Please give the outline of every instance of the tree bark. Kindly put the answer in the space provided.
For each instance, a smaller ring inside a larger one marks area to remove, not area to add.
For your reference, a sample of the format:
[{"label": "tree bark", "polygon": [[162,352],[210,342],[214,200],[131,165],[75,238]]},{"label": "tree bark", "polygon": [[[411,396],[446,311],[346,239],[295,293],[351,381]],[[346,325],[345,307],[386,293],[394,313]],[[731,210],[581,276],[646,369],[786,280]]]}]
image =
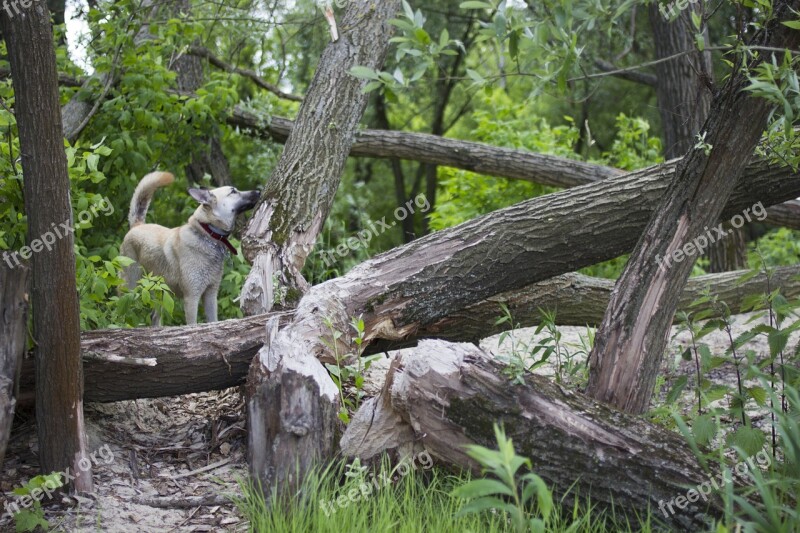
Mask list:
[{"label": "tree bark", "polygon": [[[79,491],[90,491],[92,487],[91,471],[79,468],[82,459],[88,462],[83,417],[83,379],[80,355],[80,327],[72,233],[68,231],[58,240],[53,234],[55,227],[63,223],[72,224],[69,177],[63,143],[56,62],[49,13],[45,4],[35,2],[25,16],[12,19],[0,12],[0,28],[6,40],[16,101],[15,108],[21,146],[25,205],[28,222],[28,243],[35,252],[32,257],[32,301],[36,372],[36,406],[40,468],[43,473],[62,472],[67,468],[76,473],[74,488]],[[51,238],[55,241],[43,249],[42,244]]]},{"label": "tree bark", "polygon": [[639,519],[649,516],[673,531],[704,531],[712,517],[722,517],[724,506],[717,496],[689,504],[683,510],[674,505],[675,498],[704,483],[710,488],[709,477],[719,472],[706,473],[681,436],[640,418],[618,412],[576,392],[567,391],[541,376],[526,373],[523,385],[512,385],[501,364],[473,345],[426,340],[409,355],[398,356],[389,372],[383,392],[362,406],[340,440],[343,455],[372,461],[387,450],[403,456],[421,446],[437,461],[458,469],[468,469],[478,476],[482,469],[466,453],[465,445],[478,445],[496,449],[493,423],[503,426],[517,453],[532,460],[534,472],[545,480],[558,500],[564,499],[565,507],[570,508],[576,495],[604,510],[628,517],[635,529]]},{"label": "tree bark", "polygon": [[367,95],[362,93],[367,81],[351,76],[350,71],[355,65],[380,70],[393,29],[388,22],[400,8],[399,0],[376,3],[365,0],[357,0],[349,3],[340,24],[342,30],[340,39],[326,47],[282,155],[242,239],[242,248],[252,267],[241,293],[241,305],[246,314],[252,315],[270,311],[276,299],[283,305],[293,306],[309,286],[301,274],[306,257],[311,251],[332,205],[353,139],[367,102]]},{"label": "tree bark", "polygon": [[[661,116],[666,159],[682,157],[697,143],[696,136],[706,119],[711,108],[712,88],[714,81],[711,54],[708,50],[708,37],[706,29],[702,32],[705,43],[705,51],[697,50],[692,14],[702,16],[704,12],[703,4],[690,5],[679,12],[675,20],[669,20],[662,15],[660,3],[651,3],[649,9],[650,23],[654,39],[656,60],[672,57],[682,53],[691,52],[675,60],[658,63],[655,67],[657,75],[656,93]],[[710,246],[707,256],[709,260],[709,272],[721,272],[747,268],[744,230],[731,228],[728,238],[715,242]]]},{"label": "tree bark", "polygon": [[[461,169],[487,175],[523,180],[558,187],[569,188],[623,175],[624,171],[605,166],[521,150],[493,146],[482,143],[447,138],[429,134],[367,129],[357,132],[349,154],[353,157],[369,157],[408,160]],[[255,134],[284,143],[294,128],[295,121],[280,117],[272,117],[267,124],[249,112],[236,108],[228,119],[228,124],[250,130]]]},{"label": "tree bark", "polygon": [[[243,385],[252,358],[264,346],[264,326],[273,317],[279,317],[282,326],[290,323],[294,313],[283,312],[196,326],[89,331],[82,334],[81,347],[85,380],[84,400],[88,402],[110,402],[144,398],[171,396],[223,389]],[[570,273],[500,294],[463,309],[454,309],[446,303],[450,315],[428,323],[420,323],[414,332],[400,341],[386,341],[379,336],[366,348],[366,354],[377,353],[413,345],[421,338],[437,338],[453,341],[478,343],[483,338],[503,331],[495,323],[500,313],[500,303],[507,304],[516,322],[525,328],[540,323],[539,308],[557,311],[556,323],[560,325],[597,326],[602,319],[614,285],[613,281]],[[740,284],[737,280],[746,272],[729,272],[690,279],[680,299],[680,309],[689,310],[689,305],[707,288],[733,310],[739,310],[748,294],[767,293],[767,282],[761,275]],[[800,296],[799,266],[775,269],[770,288],[780,287],[783,295],[789,298]],[[34,381],[33,365],[27,362],[22,371],[20,401],[29,402],[33,399]],[[694,311],[713,309],[707,304],[690,309]]]},{"label": "tree bark", "polygon": [[[747,78],[740,72],[734,72],[725,87],[715,96],[710,115],[703,128],[706,143],[712,146],[709,156],[703,149],[694,149],[683,159],[620,278],[603,321],[598,331],[590,360],[590,379],[587,391],[594,398],[631,413],[642,413],[648,408],[660,362],[677,305],[678,296],[690,273],[695,258],[691,256],[684,261],[669,262],[670,256],[714,226],[723,214],[723,207],[765,128],[768,115],[773,106],[765,99],[752,98],[746,90]],[[800,40],[800,32],[780,25],[780,19],[788,14],[788,5],[797,8],[797,2],[781,2],[775,8],[776,17],[750,44],[792,49]],[[749,67],[749,72],[758,65],[758,58]]]},{"label": "tree bark", "polygon": [[[326,47],[283,153],[243,237],[243,250],[253,266],[241,292],[242,308],[250,315],[271,310],[274,300],[293,306],[309,287],[300,271],[313,247],[331,208],[355,133],[367,103],[366,81],[349,74],[354,65],[376,70],[381,69],[393,29],[389,21],[400,8],[399,0],[376,3],[366,0],[349,2],[340,24],[341,36]],[[252,363],[247,386],[248,424],[248,460],[250,473],[266,497],[293,495],[311,467],[332,457],[338,420],[339,393],[329,374],[314,352],[301,350],[307,342],[306,332],[294,322],[279,333],[277,321],[273,320],[268,325],[269,341]],[[277,283],[277,299],[272,284]]]},{"label": "tree bark", "polygon": [[17,393],[17,387],[27,340],[28,280],[28,267],[9,268],[4,264],[0,264],[0,467],[2,466],[7,445],[12,426]]},{"label": "tree bark", "polygon": [[[429,134],[365,129],[357,132],[349,156],[354,157],[366,157],[415,161],[466,170],[480,174],[522,180],[560,188],[569,188],[623,176],[626,172],[615,168],[522,150],[491,146],[483,143],[446,138]],[[273,117],[266,123],[251,113],[236,107],[228,118],[228,124],[250,131],[254,134],[281,143],[285,142],[294,127],[294,121],[280,117]],[[800,229],[800,209],[787,208],[782,205],[768,208],[766,223]],[[745,169],[743,180],[749,179],[749,169]],[[664,164],[675,164],[674,160]]]}]

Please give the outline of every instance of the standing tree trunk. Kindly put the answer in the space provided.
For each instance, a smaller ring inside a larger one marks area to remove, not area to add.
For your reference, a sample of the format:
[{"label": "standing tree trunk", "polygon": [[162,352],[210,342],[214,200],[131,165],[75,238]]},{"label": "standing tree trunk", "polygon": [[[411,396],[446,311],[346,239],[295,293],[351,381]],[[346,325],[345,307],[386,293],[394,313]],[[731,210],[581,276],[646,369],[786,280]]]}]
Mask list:
[{"label": "standing tree trunk", "polygon": [[61,223],[72,225],[69,177],[62,133],[56,61],[49,13],[45,4],[36,2],[24,15],[12,19],[0,11],[0,28],[6,39],[16,101],[15,110],[21,146],[25,205],[28,222],[28,243],[30,247],[23,256],[32,250],[32,301],[36,372],[36,406],[40,468],[43,473],[70,471],[77,474],[73,487],[79,491],[90,491],[92,487],[91,470],[79,468],[88,464],[83,415],[83,378],[80,354],[80,327],[72,233],[68,231],[54,235]]},{"label": "standing tree trunk", "polygon": [[11,429],[16,401],[16,391],[26,345],[28,296],[27,291],[28,268],[24,267],[7,268],[5,264],[0,264],[0,466],[2,466]]},{"label": "standing tree trunk", "polygon": [[[691,13],[702,15],[704,11],[703,4],[690,5],[678,13],[677,19],[671,21],[662,14],[659,3],[652,2],[649,9],[649,18],[654,40],[656,60],[661,60],[687,52],[692,53],[659,63],[655,67],[657,73],[656,92],[662,123],[665,158],[670,159],[683,157],[696,142],[696,138],[710,111],[714,78],[711,57],[708,47],[707,30],[702,31],[707,50],[702,52],[697,50]],[[729,236],[712,244],[709,249],[710,272],[721,272],[746,268],[746,249],[743,229],[730,228]]]},{"label": "standing tree trunk", "polygon": [[[697,249],[691,242],[708,244],[707,228],[715,226],[726,202],[764,130],[772,105],[767,100],[751,97],[745,89],[748,82],[746,75],[739,69],[714,99],[710,115],[703,129],[706,143],[712,146],[709,156],[700,148],[691,150],[679,164],[672,182],[634,251],[613,293],[610,304],[597,335],[590,359],[590,379],[587,391],[594,398],[633,413],[642,413],[648,408],[662,355],[681,291],[691,271]],[[800,33],[780,24],[781,19],[789,14],[789,7],[798,8],[799,1],[777,3],[773,20],[751,40],[751,44],[792,49],[800,40]],[[757,65],[758,59],[747,68],[750,73]],[[770,57],[765,53],[759,57]]]},{"label": "standing tree trunk", "polygon": [[[273,306],[273,276],[277,280],[280,302],[296,303],[307,288],[301,269],[316,240],[331,207],[354,137],[369,97],[363,92],[366,82],[349,74],[351,68],[359,65],[374,69],[381,69],[392,31],[389,21],[400,8],[399,0],[380,2],[356,0],[349,3],[340,25],[340,37],[325,49],[283,154],[249,225],[243,241],[243,248],[253,267],[242,290],[242,307],[248,315],[268,311]],[[333,456],[339,402],[338,391],[325,368],[311,351],[294,358],[297,347],[309,333],[292,325],[279,333],[276,319],[268,324],[269,340],[252,363],[247,385],[248,425],[248,459],[251,475],[257,482],[265,496],[294,494],[310,468]]]},{"label": "standing tree trunk", "polygon": [[328,45],[324,51],[283,153],[248,226],[242,242],[244,252],[252,267],[241,293],[242,308],[247,315],[269,312],[276,299],[283,305],[293,306],[309,286],[300,272],[314,245],[332,205],[356,131],[368,100],[363,90],[367,82],[350,74],[351,67],[360,66],[378,70],[382,65],[393,29],[388,22],[400,8],[399,0],[380,2],[356,0],[349,3],[340,24],[341,35],[339,40]]}]

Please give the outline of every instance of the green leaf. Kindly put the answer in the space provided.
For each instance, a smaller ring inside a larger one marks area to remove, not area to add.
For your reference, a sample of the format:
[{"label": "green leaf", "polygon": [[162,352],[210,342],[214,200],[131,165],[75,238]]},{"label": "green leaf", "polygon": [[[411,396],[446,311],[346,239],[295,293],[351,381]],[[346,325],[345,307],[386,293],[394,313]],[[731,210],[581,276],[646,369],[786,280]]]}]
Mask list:
[{"label": "green leaf", "polygon": [[672,388],[669,392],[665,401],[667,404],[671,404],[675,402],[685,387],[688,381],[688,377],[686,375],[682,375],[677,378]]},{"label": "green leaf", "polygon": [[501,494],[511,496],[513,495],[512,490],[503,483],[497,480],[491,479],[477,479],[469,482],[453,490],[452,495],[464,499],[472,499],[492,495]]},{"label": "green leaf", "polygon": [[741,426],[734,433],[729,435],[728,440],[729,446],[735,446],[742,449],[747,456],[751,456],[759,452],[763,447],[766,440],[766,436],[762,431],[745,426]]},{"label": "green leaf", "polygon": [[476,1],[472,0],[470,1],[465,1],[460,4],[460,9],[491,9],[494,7],[490,3],[481,1]]},{"label": "green leaf", "polygon": [[350,69],[349,73],[353,76],[360,79],[374,80],[378,80],[379,76],[377,72],[369,67],[361,66],[354,66]]},{"label": "green leaf", "polygon": [[14,518],[17,532],[31,532],[35,530],[39,527],[46,531],[49,530],[49,525],[48,521],[44,519],[43,514],[41,510],[35,511],[27,509],[22,509],[14,515]]},{"label": "green leaf", "polygon": [[716,435],[718,430],[716,420],[710,415],[703,415],[696,418],[693,423],[692,429],[696,442],[701,445],[708,445]]},{"label": "green leaf", "polygon": [[786,21],[782,22],[782,24],[790,28],[795,29],[800,29],[800,20],[797,20],[793,21]]}]

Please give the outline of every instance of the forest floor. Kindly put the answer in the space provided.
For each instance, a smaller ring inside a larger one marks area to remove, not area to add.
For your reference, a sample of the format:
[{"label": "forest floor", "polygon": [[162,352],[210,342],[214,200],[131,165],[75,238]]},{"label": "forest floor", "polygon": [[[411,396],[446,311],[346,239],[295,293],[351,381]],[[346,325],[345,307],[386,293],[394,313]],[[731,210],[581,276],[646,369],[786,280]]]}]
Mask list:
[{"label": "forest floor", "polygon": [[[157,532],[247,531],[247,524],[229,498],[242,495],[240,483],[247,476],[244,402],[238,388],[189,396],[87,405],[86,412],[90,451],[100,450],[93,472],[95,493],[85,496],[57,496],[43,502],[48,520],[56,531],[83,532],[93,531],[142,533]],[[36,433],[31,411],[22,409],[18,415],[0,478],[1,531],[14,531],[13,521],[5,514],[13,488],[21,486],[36,475],[38,470]],[[681,375],[689,375],[689,382],[679,401],[685,413],[694,408],[694,363],[680,358],[689,338],[686,332],[671,339],[669,356],[664,358],[662,370],[666,380],[661,393],[662,400],[671,383]],[[540,341],[544,334],[534,335],[534,328],[524,328],[499,343],[499,336],[487,338],[480,345],[497,356],[508,356],[515,342],[519,351]],[[586,338],[587,328],[560,327],[562,345],[576,362],[584,358],[581,337]],[[376,361],[367,373],[366,391],[373,394],[382,384],[390,359]],[[714,354],[722,354],[729,344],[726,332],[716,332],[703,339]],[[717,383],[736,384],[736,374],[731,364],[715,370],[707,377]],[[737,315],[735,319],[734,336],[750,328],[751,315]],[[768,353],[766,339],[758,338],[747,346],[762,355]],[[770,421],[764,413],[752,412],[756,425],[767,430]],[[551,376],[556,366],[547,363],[536,370]],[[792,350],[798,341],[799,333],[790,340]]]}]

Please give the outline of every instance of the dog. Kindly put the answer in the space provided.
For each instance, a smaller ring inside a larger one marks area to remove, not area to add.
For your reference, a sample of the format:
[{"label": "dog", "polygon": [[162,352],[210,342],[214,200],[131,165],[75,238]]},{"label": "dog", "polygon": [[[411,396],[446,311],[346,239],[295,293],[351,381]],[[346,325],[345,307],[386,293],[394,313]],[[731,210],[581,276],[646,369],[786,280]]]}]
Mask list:
[{"label": "dog", "polygon": [[[223,264],[227,252],[238,254],[227,238],[233,230],[238,215],[255,207],[260,197],[260,191],[239,191],[234,187],[226,186],[210,190],[202,188],[191,188],[187,191],[200,205],[184,225],[171,229],[155,224],[146,224],[144,219],[156,189],[173,183],[175,177],[169,172],[155,172],[145,176],[138,185],[131,200],[129,215],[130,229],[124,238],[120,253],[136,262],[125,269],[124,278],[129,288],[134,289],[140,276],[140,268],[163,277],[174,294],[183,300],[186,321],[190,326],[197,323],[198,307],[201,297],[207,323],[217,321],[217,297],[223,273]],[[160,326],[160,317],[153,316],[153,325]]]}]

